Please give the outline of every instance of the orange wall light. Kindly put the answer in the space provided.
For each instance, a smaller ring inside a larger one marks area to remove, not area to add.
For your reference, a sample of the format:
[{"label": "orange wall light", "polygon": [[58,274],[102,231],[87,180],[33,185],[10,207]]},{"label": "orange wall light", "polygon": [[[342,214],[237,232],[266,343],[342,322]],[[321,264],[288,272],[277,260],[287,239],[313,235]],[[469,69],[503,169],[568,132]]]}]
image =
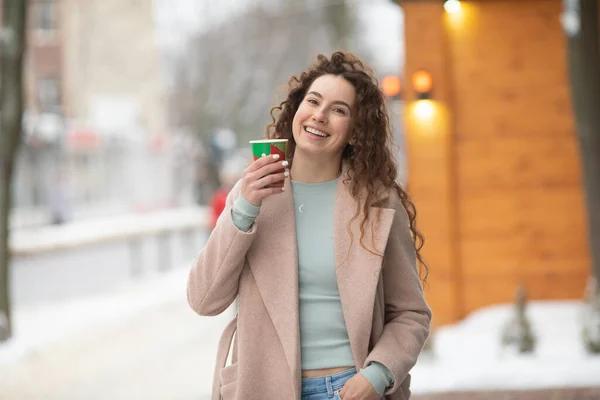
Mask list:
[{"label": "orange wall light", "polygon": [[428,99],[431,97],[431,93],[433,85],[431,74],[427,71],[423,70],[419,70],[414,72],[412,76],[412,83],[418,99]]},{"label": "orange wall light", "polygon": [[381,82],[381,85],[384,95],[391,98],[399,97],[401,90],[401,81],[399,77],[392,75],[388,75],[383,78]]}]

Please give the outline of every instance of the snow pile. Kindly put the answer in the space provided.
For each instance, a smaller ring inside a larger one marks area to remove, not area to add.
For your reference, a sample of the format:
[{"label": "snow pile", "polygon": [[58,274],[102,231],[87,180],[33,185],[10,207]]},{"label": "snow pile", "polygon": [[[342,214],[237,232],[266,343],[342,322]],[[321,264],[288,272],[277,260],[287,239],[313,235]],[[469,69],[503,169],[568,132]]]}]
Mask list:
[{"label": "snow pile", "polygon": [[522,355],[512,348],[501,347],[501,329],[514,314],[513,305],[501,305],[489,307],[476,311],[460,323],[440,328],[433,338],[433,356],[424,355],[413,370],[412,391],[418,393],[457,390],[494,389],[517,389],[557,387],[600,386],[600,356],[592,356],[585,351],[581,335],[583,312],[583,304],[578,301],[531,301],[527,311],[537,343],[535,351],[530,354]]},{"label": "snow pile", "polygon": [[183,229],[194,229],[205,226],[208,212],[207,207],[192,207],[188,208],[180,208],[148,213],[135,213],[75,222],[59,226],[46,226],[34,229],[14,230],[11,234],[11,240],[10,244],[12,253],[16,256],[34,254],[45,251],[64,249],[110,240],[118,240],[134,236],[141,236]]}]

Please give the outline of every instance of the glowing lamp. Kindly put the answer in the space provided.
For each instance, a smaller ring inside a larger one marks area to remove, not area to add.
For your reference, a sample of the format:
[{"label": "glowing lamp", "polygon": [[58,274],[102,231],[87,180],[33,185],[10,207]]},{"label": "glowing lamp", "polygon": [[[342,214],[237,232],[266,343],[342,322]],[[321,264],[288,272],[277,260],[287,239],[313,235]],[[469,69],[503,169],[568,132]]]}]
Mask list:
[{"label": "glowing lamp", "polygon": [[451,14],[455,14],[460,12],[461,10],[461,4],[459,0],[446,0],[444,4],[444,8],[447,13]]},{"label": "glowing lamp", "polygon": [[414,108],[414,113],[416,117],[420,120],[430,120],[434,116],[435,110],[434,103],[430,100],[420,100],[415,103]]},{"label": "glowing lamp", "polygon": [[395,98],[399,97],[401,90],[401,83],[400,79],[396,76],[392,75],[388,75],[383,78],[381,82],[382,89],[385,96],[391,98]]},{"label": "glowing lamp", "polygon": [[431,74],[424,70],[419,70],[414,73],[412,77],[412,83],[418,99],[430,99],[433,84]]}]

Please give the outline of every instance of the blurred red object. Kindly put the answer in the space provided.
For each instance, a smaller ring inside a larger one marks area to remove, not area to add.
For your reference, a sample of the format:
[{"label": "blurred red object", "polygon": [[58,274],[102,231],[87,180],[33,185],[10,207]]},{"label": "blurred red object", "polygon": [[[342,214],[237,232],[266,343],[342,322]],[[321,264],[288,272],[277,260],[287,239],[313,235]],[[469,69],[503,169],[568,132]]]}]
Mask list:
[{"label": "blurred red object", "polygon": [[224,209],[226,204],[226,199],[229,192],[223,188],[220,188],[215,191],[211,200],[211,215],[210,226],[213,230],[216,225],[217,220]]},{"label": "blurred red object", "polygon": [[90,150],[97,149],[101,146],[101,136],[96,132],[90,129],[84,128],[77,128],[69,132],[67,136],[67,143],[70,148],[79,150],[84,149]]}]

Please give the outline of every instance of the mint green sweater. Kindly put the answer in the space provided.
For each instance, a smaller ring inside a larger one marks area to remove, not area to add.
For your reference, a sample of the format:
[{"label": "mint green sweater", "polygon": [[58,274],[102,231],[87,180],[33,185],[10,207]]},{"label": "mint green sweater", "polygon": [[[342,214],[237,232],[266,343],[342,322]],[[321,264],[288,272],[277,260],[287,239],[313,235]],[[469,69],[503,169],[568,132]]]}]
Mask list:
[{"label": "mint green sweater", "polygon": [[[299,281],[299,312],[302,370],[310,370],[354,365],[353,357],[342,311],[336,278],[333,236],[333,221],[335,193],[338,179],[327,182],[310,184],[292,181],[298,253]],[[241,194],[234,203],[232,214],[234,224],[242,231],[248,231],[259,213],[260,208],[252,205]],[[375,362],[359,371],[382,396],[386,388],[393,383],[393,377],[390,371],[381,364]]]}]

